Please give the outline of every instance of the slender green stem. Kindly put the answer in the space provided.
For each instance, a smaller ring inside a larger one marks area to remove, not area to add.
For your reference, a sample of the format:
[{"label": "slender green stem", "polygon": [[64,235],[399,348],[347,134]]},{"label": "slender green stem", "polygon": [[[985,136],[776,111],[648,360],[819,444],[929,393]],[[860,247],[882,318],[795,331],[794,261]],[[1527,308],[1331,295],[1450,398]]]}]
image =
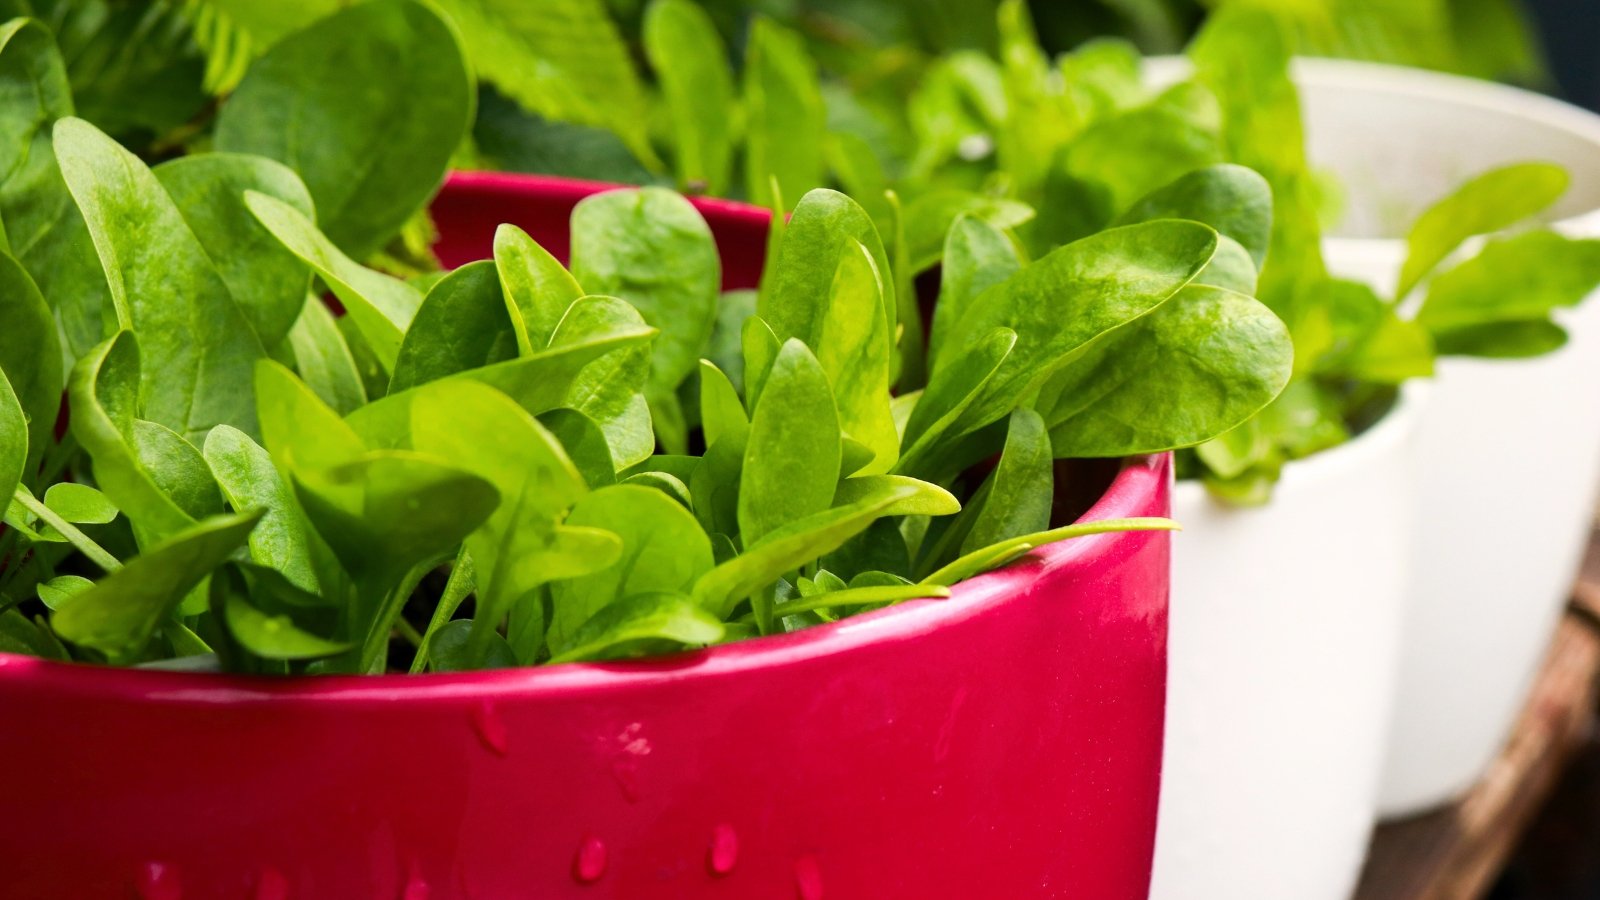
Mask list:
[{"label": "slender green stem", "polygon": [[422,634],[402,615],[395,619],[395,629],[399,635],[414,647],[420,648],[423,638]]},{"label": "slender green stem", "polygon": [[435,633],[450,620],[466,597],[475,589],[475,573],[471,559],[464,546],[459,552],[438,604],[423,635],[410,668],[410,674],[420,673],[427,666],[429,645]]},{"label": "slender green stem", "polygon": [[[17,546],[19,539],[19,533],[16,529],[7,527],[0,537],[0,590],[4,589],[10,582],[21,568],[12,558],[12,554],[16,553],[20,556],[23,552]],[[12,564],[7,566],[8,559]]]},{"label": "slender green stem", "polygon": [[108,573],[120,569],[122,565],[117,559],[77,528],[19,486],[14,495],[15,500],[42,521],[51,526],[88,559]]},{"label": "slender green stem", "polygon": [[78,445],[73,435],[69,432],[47,452],[40,469],[39,477],[35,483],[39,485],[49,485],[55,483],[63,471],[78,452]]},{"label": "slender green stem", "polygon": [[774,622],[774,611],[776,604],[776,583],[763,588],[750,598],[752,610],[758,631],[764,636],[772,633]]},{"label": "slender green stem", "polygon": [[359,672],[366,674],[381,674],[386,657],[386,651],[389,639],[406,601],[415,590],[424,575],[438,563],[430,561],[413,567],[392,590],[384,593],[378,607],[378,612],[367,633],[362,649]]},{"label": "slender green stem", "polygon": [[179,657],[201,655],[213,652],[211,647],[193,631],[175,617],[163,624],[163,629],[168,638],[172,643],[175,655]]},{"label": "slender green stem", "polygon": [[[948,587],[928,584],[877,586],[861,588],[852,588],[795,598],[777,605],[773,611],[774,618],[779,618],[796,614],[835,608],[899,602],[912,599],[933,598],[943,599],[952,595]],[[752,613],[739,617],[738,622],[749,622],[755,617]]]},{"label": "slender green stem", "polygon": [[1172,519],[1153,517],[1134,517],[1078,523],[1042,532],[1012,538],[968,553],[920,580],[919,584],[951,585],[1008,562],[1036,547],[1066,539],[1107,533],[1141,531],[1169,531],[1182,530]]}]

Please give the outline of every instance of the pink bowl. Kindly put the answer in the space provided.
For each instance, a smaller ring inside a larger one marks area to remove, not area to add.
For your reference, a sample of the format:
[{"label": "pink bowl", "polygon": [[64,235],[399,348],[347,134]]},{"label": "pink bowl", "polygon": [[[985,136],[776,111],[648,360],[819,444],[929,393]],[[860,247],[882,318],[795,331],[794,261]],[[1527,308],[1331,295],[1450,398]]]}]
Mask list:
[{"label": "pink bowl", "polygon": [[[491,257],[494,232],[502,222],[519,225],[556,258],[567,260],[569,251],[568,222],[572,208],[584,197],[623,186],[560,178],[495,172],[454,171],[430,208],[440,235],[434,249],[441,262],[448,268]],[[691,200],[709,223],[723,260],[724,289],[756,288],[764,264],[770,211],[747,204],[697,196]]]},{"label": "pink bowl", "polygon": [[[698,897],[898,898],[1067,897],[1076,900],[1142,900],[1147,892],[1157,802],[1164,702],[1169,539],[1162,533],[1123,533],[1062,542],[958,587],[949,600],[911,602],[828,626],[654,661],[463,674],[280,680],[68,665],[0,654],[0,846],[6,847],[0,898],[395,898]],[[1163,456],[1129,460],[1083,519],[1167,514],[1171,459]],[[439,199],[448,236],[459,213],[531,225],[519,212],[571,207],[571,184],[541,201],[542,181],[497,204],[479,176],[460,176]],[[720,235],[754,214],[734,206],[715,225]]]}]

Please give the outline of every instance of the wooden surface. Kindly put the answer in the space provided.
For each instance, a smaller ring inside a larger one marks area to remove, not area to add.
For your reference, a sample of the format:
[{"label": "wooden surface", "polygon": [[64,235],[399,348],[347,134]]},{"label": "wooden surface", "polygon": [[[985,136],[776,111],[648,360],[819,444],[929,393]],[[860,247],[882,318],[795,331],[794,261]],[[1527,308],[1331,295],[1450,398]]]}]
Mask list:
[{"label": "wooden surface", "polygon": [[1574,751],[1583,743],[1594,724],[1600,663],[1600,534],[1591,540],[1580,581],[1512,738],[1479,785],[1458,804],[1430,814],[1381,826],[1377,831],[1355,900],[1477,900],[1487,893],[1530,821],[1542,806]]}]

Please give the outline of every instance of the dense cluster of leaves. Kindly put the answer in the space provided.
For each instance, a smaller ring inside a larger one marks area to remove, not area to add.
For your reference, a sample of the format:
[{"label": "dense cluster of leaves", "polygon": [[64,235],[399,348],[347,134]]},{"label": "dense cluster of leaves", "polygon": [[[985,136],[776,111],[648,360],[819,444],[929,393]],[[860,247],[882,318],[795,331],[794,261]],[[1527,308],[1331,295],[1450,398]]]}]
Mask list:
[{"label": "dense cluster of leaves", "polygon": [[[1566,336],[1550,313],[1578,302],[1600,283],[1600,245],[1537,228],[1493,241],[1465,262],[1459,250],[1472,236],[1524,226],[1552,205],[1567,185],[1562,171],[1535,161],[1482,174],[1422,216],[1415,225],[1405,274],[1390,297],[1329,275],[1320,251],[1320,219],[1331,191],[1307,163],[1298,95],[1287,70],[1291,48],[1326,49],[1333,38],[1310,7],[1301,16],[1224,3],[1191,46],[1192,74],[1156,87],[1130,44],[1099,39],[1052,60],[1042,51],[1025,3],[1007,0],[995,4],[994,53],[957,49],[924,66],[907,87],[846,89],[819,79],[801,41],[759,20],[747,45],[741,127],[692,98],[729,95],[733,72],[715,53],[714,23],[685,0],[654,0],[644,16],[644,40],[672,128],[661,152],[677,162],[685,187],[721,189],[735,160],[752,180],[747,195],[771,203],[761,178],[775,178],[788,197],[800,186],[835,183],[862,201],[883,234],[902,237],[911,272],[922,272],[942,261],[947,228],[962,214],[1010,232],[1035,255],[1149,213],[1142,198],[1161,187],[1218,206],[1232,203],[1233,226],[1264,229],[1255,246],[1223,241],[1231,269],[1252,279],[1233,286],[1252,292],[1254,267],[1263,265],[1258,296],[1288,324],[1295,344],[1295,379],[1278,401],[1236,431],[1180,455],[1180,474],[1203,479],[1218,497],[1244,504],[1266,502],[1284,463],[1339,445],[1387,411],[1401,381],[1431,375],[1436,355],[1525,357],[1560,347]],[[1272,189],[1271,210],[1247,204],[1213,168],[1231,162],[1264,175]],[[1352,2],[1327,12],[1328,24],[1360,20],[1372,11]],[[1420,4],[1405,22],[1444,21],[1451,13],[1439,4]],[[559,147],[529,133],[520,138],[560,157]],[[685,160],[716,159],[715,175]],[[779,54],[789,61],[776,69],[762,62]],[[764,152],[766,145],[784,147],[781,159]]]},{"label": "dense cluster of leaves", "polygon": [[[1107,530],[1172,527],[1160,518],[1051,527],[1055,458],[1114,457],[1203,443],[1249,419],[1279,393],[1290,372],[1290,340],[1278,318],[1250,296],[1268,230],[1269,188],[1251,171],[1225,165],[1198,171],[1141,199],[1123,221],[1033,259],[1010,234],[979,217],[959,215],[943,241],[944,281],[927,329],[911,290],[912,246],[898,226],[886,243],[866,209],[834,190],[809,191],[774,228],[761,289],[722,294],[719,256],[707,225],[684,197],[660,187],[599,193],[574,210],[568,266],[512,225],[497,232],[492,259],[405,280],[365,265],[428,199],[472,116],[473,84],[451,26],[415,0],[372,0],[285,36],[250,67],[218,115],[214,149],[150,166],[74,112],[64,65],[47,29],[27,19],[0,27],[0,145],[7,154],[0,209],[9,239],[0,263],[0,495],[9,498],[0,540],[0,650],[127,665],[189,657],[244,672],[444,670],[614,657],[791,630],[907,598],[932,596],[1045,542]],[[328,67],[373,71],[416,58],[401,78],[350,79]]]}]

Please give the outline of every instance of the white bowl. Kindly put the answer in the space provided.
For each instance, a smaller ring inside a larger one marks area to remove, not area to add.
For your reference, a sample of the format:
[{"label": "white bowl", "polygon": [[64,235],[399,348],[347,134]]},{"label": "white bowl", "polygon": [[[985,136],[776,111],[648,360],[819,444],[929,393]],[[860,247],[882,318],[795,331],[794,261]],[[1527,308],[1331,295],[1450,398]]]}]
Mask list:
[{"label": "white bowl", "polygon": [[1423,390],[1409,386],[1391,414],[1349,443],[1286,467],[1271,505],[1241,510],[1215,503],[1196,482],[1176,485],[1173,515],[1186,529],[1174,537],[1167,727],[1152,899],[1169,900],[1343,900],[1358,876],[1372,822],[1394,687],[1410,550],[1414,454],[1409,443]]},{"label": "white bowl", "polygon": [[[1417,549],[1389,761],[1379,802],[1386,816],[1416,812],[1448,801],[1476,782],[1507,738],[1561,614],[1589,531],[1600,475],[1600,303],[1592,299],[1562,318],[1572,338],[1563,350],[1532,360],[1442,360],[1418,432],[1419,472]],[[1600,236],[1600,118],[1564,103],[1506,86],[1396,67],[1307,59],[1298,64],[1311,159],[1334,173],[1347,190],[1348,222],[1325,246],[1333,272],[1369,282],[1386,294],[1393,291],[1406,252],[1401,227],[1467,177],[1499,165],[1537,159],[1566,166],[1573,185],[1554,213],[1558,229],[1575,236]]]}]

